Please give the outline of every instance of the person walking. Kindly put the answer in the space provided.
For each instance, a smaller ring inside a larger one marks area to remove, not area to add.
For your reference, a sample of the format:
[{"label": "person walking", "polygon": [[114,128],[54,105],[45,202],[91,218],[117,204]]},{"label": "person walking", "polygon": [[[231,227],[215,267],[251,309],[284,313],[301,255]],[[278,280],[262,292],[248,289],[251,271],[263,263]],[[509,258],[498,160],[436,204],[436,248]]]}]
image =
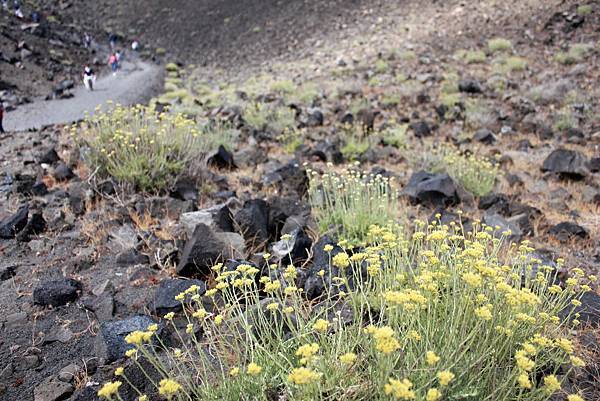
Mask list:
[{"label": "person walking", "polygon": [[4,107],[2,101],[0,98],[0,133],[5,133],[3,126]]},{"label": "person walking", "polygon": [[110,66],[114,76],[115,75],[116,75],[118,69],[118,65],[119,61],[117,56],[115,52],[113,52],[110,57],[108,63]]},{"label": "person walking", "polygon": [[83,77],[83,81],[84,85],[88,90],[93,91],[93,86],[96,78],[93,69],[86,65],[84,68]]}]

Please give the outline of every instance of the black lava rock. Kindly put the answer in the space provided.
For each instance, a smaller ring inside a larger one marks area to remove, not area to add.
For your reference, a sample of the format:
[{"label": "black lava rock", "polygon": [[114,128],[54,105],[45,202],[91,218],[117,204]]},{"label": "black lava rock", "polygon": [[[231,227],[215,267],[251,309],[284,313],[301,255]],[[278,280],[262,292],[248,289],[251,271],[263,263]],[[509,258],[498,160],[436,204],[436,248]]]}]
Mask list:
[{"label": "black lava rock", "polygon": [[41,164],[43,163],[51,165],[59,161],[60,159],[58,155],[54,149],[53,148],[49,148],[44,151],[39,155],[38,159],[38,163]]},{"label": "black lava rock", "polygon": [[473,139],[474,140],[487,145],[490,145],[496,142],[496,138],[492,131],[488,129],[484,128],[480,129],[474,134]]},{"label": "black lava rock", "polygon": [[192,236],[186,243],[182,252],[176,271],[178,275],[188,277],[200,273],[208,273],[213,265],[219,261],[222,257],[225,245],[217,237],[211,229],[207,225],[200,223],[196,227]]},{"label": "black lava rock", "polygon": [[27,224],[28,220],[29,207],[26,205],[18,209],[18,210],[14,215],[7,217],[0,221],[0,238],[9,239],[14,238],[20,231],[24,229]]},{"label": "black lava rock", "polygon": [[132,248],[123,251],[118,254],[116,258],[116,264],[119,266],[129,266],[141,264],[149,264],[150,260],[148,256],[139,253],[136,249]]},{"label": "black lava rock", "polygon": [[460,201],[456,185],[452,179],[448,174],[434,174],[423,171],[419,171],[412,175],[406,187],[403,189],[402,194],[408,197],[411,202],[433,206],[448,206],[457,204]]},{"label": "black lava rock", "polygon": [[95,350],[98,357],[105,359],[105,363],[109,363],[115,361],[124,357],[127,350],[135,347],[125,342],[125,337],[132,332],[137,331],[145,331],[151,325],[155,323],[150,317],[143,315],[136,316],[121,320],[102,323],[97,337],[96,338]]},{"label": "black lava rock", "polygon": [[158,316],[162,316],[167,313],[172,312],[178,312],[182,310],[181,302],[175,299],[176,296],[194,285],[198,286],[200,288],[194,293],[202,296],[206,291],[206,285],[203,281],[195,279],[194,280],[174,279],[166,279],[160,282],[159,286],[156,290],[153,301],[150,301],[149,308],[155,312]]},{"label": "black lava rock", "polygon": [[431,135],[432,133],[431,129],[429,125],[426,121],[417,121],[419,122],[410,123],[409,128],[413,130],[415,136],[418,138],[426,137]]},{"label": "black lava rock", "polygon": [[82,289],[81,283],[73,279],[68,279],[64,279],[42,282],[33,290],[33,298],[34,304],[45,306],[51,306],[56,307],[64,305],[77,299]]},{"label": "black lava rock", "polygon": [[559,241],[564,242],[574,238],[586,239],[589,238],[589,234],[587,230],[581,226],[577,224],[570,222],[562,222],[548,229],[548,233],[558,239]]},{"label": "black lava rock", "polygon": [[64,163],[63,162],[59,162],[55,168],[53,172],[53,177],[58,181],[66,181],[71,179],[76,176],[75,175],[71,169]]},{"label": "black lava rock", "polygon": [[171,197],[184,201],[191,201],[196,202],[199,196],[197,186],[195,181],[189,178],[180,178],[175,184],[173,189],[170,194]]},{"label": "black lava rock", "polygon": [[587,163],[586,157],[580,152],[567,149],[556,149],[543,161],[542,171],[556,173],[565,178],[580,179],[586,177],[589,172],[586,165]]},{"label": "black lava rock", "polygon": [[234,161],[233,154],[226,149],[223,145],[220,145],[217,151],[213,155],[208,158],[208,164],[215,167],[222,169],[232,169],[236,168]]},{"label": "black lava rock", "polygon": [[45,231],[46,227],[46,222],[41,213],[33,213],[31,217],[22,231],[17,234],[17,240],[23,242],[28,242],[31,236],[39,234]]},{"label": "black lava rock", "polygon": [[235,221],[241,229],[245,239],[258,245],[266,242],[269,238],[269,206],[266,201],[259,199],[253,199],[245,202],[241,210],[235,215],[234,219]]},{"label": "black lava rock", "polygon": [[460,80],[458,84],[459,91],[466,93],[476,94],[478,93],[482,93],[483,89],[481,85],[478,81],[471,79],[463,79],[465,80]]},{"label": "black lava rock", "polygon": [[304,196],[308,190],[309,180],[305,169],[299,165],[299,163],[293,161],[268,173],[262,179],[263,184],[268,186],[277,185],[281,192],[295,192],[300,196]]}]

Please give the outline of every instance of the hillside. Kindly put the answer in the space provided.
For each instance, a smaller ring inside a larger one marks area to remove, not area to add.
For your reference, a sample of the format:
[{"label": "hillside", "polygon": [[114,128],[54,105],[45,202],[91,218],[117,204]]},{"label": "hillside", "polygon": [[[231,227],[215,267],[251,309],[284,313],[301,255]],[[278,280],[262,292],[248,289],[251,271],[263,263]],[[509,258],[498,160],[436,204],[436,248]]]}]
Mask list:
[{"label": "hillside", "polygon": [[[0,93],[6,104],[5,133],[0,138],[0,400],[64,401],[113,400],[139,401],[462,400],[595,400],[600,398],[600,118],[600,5],[593,1],[528,0],[511,3],[501,1],[333,0],[329,1],[221,0],[102,0],[86,2],[38,0],[25,6],[43,11],[45,31],[23,29],[11,14],[1,13]],[[79,80],[79,66],[98,55],[99,91],[71,88],[62,100],[42,100],[61,80]],[[110,32],[118,37],[117,48],[127,49],[135,38],[142,44],[138,54],[128,51],[121,71],[114,76],[103,70]],[[94,37],[94,53],[77,41],[86,31]]]}]

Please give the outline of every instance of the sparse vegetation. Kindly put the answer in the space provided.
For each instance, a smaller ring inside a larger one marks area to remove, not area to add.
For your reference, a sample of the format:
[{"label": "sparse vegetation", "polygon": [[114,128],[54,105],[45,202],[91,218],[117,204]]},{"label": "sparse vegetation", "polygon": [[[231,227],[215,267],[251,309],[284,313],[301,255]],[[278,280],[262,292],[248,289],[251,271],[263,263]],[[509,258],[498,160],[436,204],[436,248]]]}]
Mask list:
[{"label": "sparse vegetation", "polygon": [[251,102],[245,107],[243,116],[245,120],[249,125],[258,130],[264,130],[268,128],[280,133],[286,130],[294,129],[295,125],[295,111],[285,106],[270,104],[266,104],[258,102]]},{"label": "sparse vegetation", "polygon": [[586,5],[581,5],[577,7],[577,12],[579,15],[583,15],[583,16],[591,14],[593,12],[593,8],[591,4],[584,4]]},{"label": "sparse vegetation", "polygon": [[205,155],[220,144],[230,144],[235,136],[235,130],[220,124],[198,127],[196,123],[180,114],[162,113],[158,114],[154,109],[141,106],[131,107],[116,106],[87,118],[78,128],[74,127],[72,131],[85,157],[86,163],[101,176],[113,178],[117,184],[140,191],[155,192],[168,190],[180,175],[197,175],[199,170],[203,166]]},{"label": "sparse vegetation", "polygon": [[399,149],[403,149],[407,147],[407,143],[408,139],[407,136],[408,124],[396,124],[393,120],[390,126],[385,129],[379,134],[381,137],[384,144],[388,145],[393,146]]},{"label": "sparse vegetation", "polygon": [[593,49],[593,45],[582,43],[578,43],[580,44],[575,44],[570,47],[568,52],[560,52],[555,55],[554,58],[559,63],[567,65],[574,64],[583,61]]},{"label": "sparse vegetation", "polygon": [[512,44],[510,40],[502,38],[493,38],[488,41],[488,48],[491,53],[493,53],[511,50],[512,48]]},{"label": "sparse vegetation", "polygon": [[363,128],[356,124],[348,124],[343,126],[340,130],[342,134],[343,145],[340,150],[346,159],[351,160],[357,160],[370,148],[371,144],[370,138]]},{"label": "sparse vegetation", "polygon": [[465,61],[469,64],[484,63],[486,60],[486,56],[484,52],[480,50],[470,50],[465,53],[464,57]]}]

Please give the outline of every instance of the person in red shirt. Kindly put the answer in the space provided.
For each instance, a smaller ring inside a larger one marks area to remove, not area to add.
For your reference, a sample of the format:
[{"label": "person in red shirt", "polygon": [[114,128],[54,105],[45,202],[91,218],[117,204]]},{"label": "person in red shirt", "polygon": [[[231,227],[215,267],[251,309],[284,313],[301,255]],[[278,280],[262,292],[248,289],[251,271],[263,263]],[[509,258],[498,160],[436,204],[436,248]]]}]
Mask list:
[{"label": "person in red shirt", "polygon": [[3,122],[4,110],[3,103],[1,99],[0,101],[0,133],[5,133],[2,122]]}]

